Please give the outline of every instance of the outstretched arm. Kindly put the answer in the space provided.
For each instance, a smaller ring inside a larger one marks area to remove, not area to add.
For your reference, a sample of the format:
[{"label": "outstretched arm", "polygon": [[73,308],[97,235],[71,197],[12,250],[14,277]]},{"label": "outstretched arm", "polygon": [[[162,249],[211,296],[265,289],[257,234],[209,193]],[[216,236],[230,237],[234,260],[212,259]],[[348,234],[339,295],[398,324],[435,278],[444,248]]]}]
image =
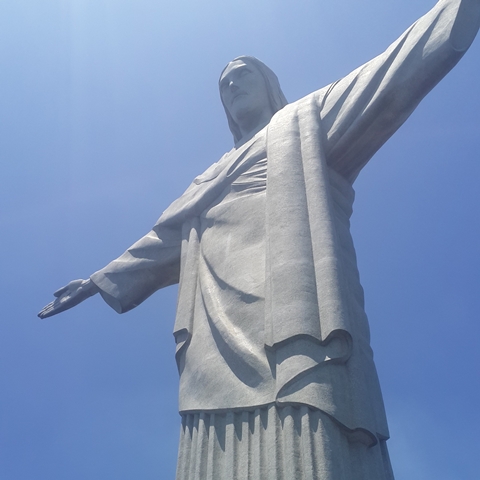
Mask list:
[{"label": "outstretched arm", "polygon": [[458,11],[450,36],[450,41],[453,48],[459,51],[463,51],[467,50],[473,41],[476,35],[480,25],[480,0],[443,0],[438,3],[440,4],[445,3],[454,5],[459,4]]},{"label": "outstretched arm", "polygon": [[332,85],[326,97],[319,96],[322,106],[321,115],[328,163],[343,176],[353,182],[361,169],[373,155],[404,122],[424,97],[457,63],[473,41],[480,25],[480,0],[440,0],[431,11],[422,17],[383,53]]},{"label": "outstretched arm", "polygon": [[96,272],[87,280],[75,280],[54,293],[56,299],[47,305],[39,312],[38,316],[43,319],[60,313],[77,305],[99,292],[106,303],[119,313],[123,313],[137,306],[150,295],[159,289],[178,282],[180,265],[181,236],[179,231],[166,228],[155,228],[133,245],[122,255],[102,269]]},{"label": "outstretched arm", "polygon": [[181,243],[181,233],[179,229],[162,228],[157,226],[129,248],[119,257],[100,270],[91,275],[90,279],[96,286],[105,302],[118,313],[124,313],[136,307],[157,290],[179,282]]},{"label": "outstretched arm", "polygon": [[99,292],[98,287],[89,279],[86,280],[81,279],[72,281],[54,293],[55,300],[48,304],[39,312],[38,317],[42,319],[52,316],[74,307],[88,298]]}]

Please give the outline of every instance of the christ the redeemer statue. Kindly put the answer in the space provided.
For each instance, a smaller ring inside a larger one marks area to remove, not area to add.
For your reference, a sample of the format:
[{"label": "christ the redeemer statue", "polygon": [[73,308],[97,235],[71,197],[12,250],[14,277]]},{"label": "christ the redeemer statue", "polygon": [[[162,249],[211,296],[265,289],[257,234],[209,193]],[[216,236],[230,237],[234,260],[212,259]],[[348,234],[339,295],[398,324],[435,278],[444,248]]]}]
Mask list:
[{"label": "christ the redeemer statue", "polygon": [[369,329],[349,225],[354,195],[352,184],[365,164],[409,116],[421,100],[460,59],[475,37],[480,21],[480,0],[442,0],[403,34],[385,52],[338,81],[288,105],[273,71],[251,56],[238,57],[224,68],[219,83],[221,98],[235,142],[234,148],[193,181],[184,194],[167,208],[151,231],[118,258],[86,280],[75,280],[55,293],[56,299],[38,314],[42,319],[70,308],[98,292],[119,314],[134,308],[160,288],[179,282],[178,307],[174,331],[180,380],[179,405],[182,423],[176,480],[235,479],[274,480],[393,480],[386,444],[389,433],[369,339]]}]

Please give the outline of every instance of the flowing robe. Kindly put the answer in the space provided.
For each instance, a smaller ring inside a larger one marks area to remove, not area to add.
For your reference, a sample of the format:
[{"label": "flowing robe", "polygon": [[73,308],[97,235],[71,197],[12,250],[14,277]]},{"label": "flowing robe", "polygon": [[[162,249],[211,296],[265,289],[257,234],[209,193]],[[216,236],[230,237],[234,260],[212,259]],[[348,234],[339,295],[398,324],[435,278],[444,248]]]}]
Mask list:
[{"label": "flowing robe", "polygon": [[408,117],[420,101],[459,60],[468,45],[457,44],[452,36],[460,1],[448,0],[441,2],[405,32],[387,51],[338,81],[280,110],[267,127],[246,143],[233,149],[197,179],[163,214],[149,233],[90,279],[99,287],[104,300],[121,314],[135,307],[158,289],[179,282],[179,297],[174,333],[177,344],[177,359],[180,375],[180,409],[181,413],[249,410],[268,405],[305,405],[325,413],[350,434],[370,446],[389,436],[369,339],[369,331],[349,223],[354,197],[352,184],[363,166]]}]

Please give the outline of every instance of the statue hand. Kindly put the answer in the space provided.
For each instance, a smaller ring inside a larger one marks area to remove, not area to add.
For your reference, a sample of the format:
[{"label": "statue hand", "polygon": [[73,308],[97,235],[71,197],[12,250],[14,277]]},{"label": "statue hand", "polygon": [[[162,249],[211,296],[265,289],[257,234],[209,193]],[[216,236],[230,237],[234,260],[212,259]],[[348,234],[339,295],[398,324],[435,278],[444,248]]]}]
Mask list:
[{"label": "statue hand", "polygon": [[55,315],[71,308],[77,305],[86,299],[95,294],[99,291],[97,286],[89,279],[87,280],[80,279],[72,281],[65,286],[55,292],[54,295],[56,299],[47,305],[38,313],[38,317],[42,319]]}]

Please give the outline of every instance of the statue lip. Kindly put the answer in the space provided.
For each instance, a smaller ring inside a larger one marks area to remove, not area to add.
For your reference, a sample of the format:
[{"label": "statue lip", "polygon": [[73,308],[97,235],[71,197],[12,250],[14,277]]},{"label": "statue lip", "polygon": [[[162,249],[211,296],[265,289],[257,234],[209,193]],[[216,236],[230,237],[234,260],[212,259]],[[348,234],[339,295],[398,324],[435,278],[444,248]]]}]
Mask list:
[{"label": "statue lip", "polygon": [[238,97],[247,95],[247,93],[243,92],[238,92],[240,93],[236,93],[233,97],[231,101],[231,104],[235,103],[234,102]]}]

